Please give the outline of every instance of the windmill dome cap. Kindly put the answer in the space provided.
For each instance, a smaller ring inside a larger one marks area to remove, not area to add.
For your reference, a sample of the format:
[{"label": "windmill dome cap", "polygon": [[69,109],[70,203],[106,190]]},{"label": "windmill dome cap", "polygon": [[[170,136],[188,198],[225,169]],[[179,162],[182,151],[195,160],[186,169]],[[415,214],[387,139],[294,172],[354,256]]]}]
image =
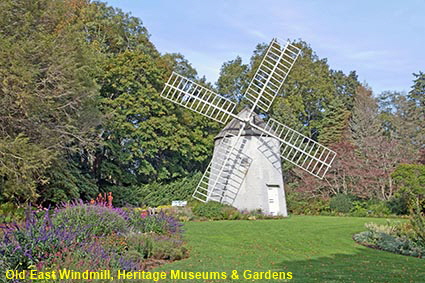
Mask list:
[{"label": "windmill dome cap", "polygon": [[[220,139],[230,135],[238,135],[240,130],[243,125],[238,119],[234,118],[219,132],[219,134],[213,139]],[[244,129],[241,135],[244,136],[259,136],[263,133],[247,124]],[[265,127],[265,123],[261,117],[257,113],[252,113],[250,119],[252,123],[261,127]],[[250,113],[250,109],[244,108],[237,116],[243,118],[247,117]]]}]

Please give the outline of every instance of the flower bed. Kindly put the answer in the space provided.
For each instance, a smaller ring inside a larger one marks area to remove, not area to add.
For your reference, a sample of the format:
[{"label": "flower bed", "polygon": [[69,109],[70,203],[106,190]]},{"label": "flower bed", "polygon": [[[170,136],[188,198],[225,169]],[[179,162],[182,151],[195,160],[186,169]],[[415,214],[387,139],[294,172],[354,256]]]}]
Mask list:
[{"label": "flower bed", "polygon": [[[0,273],[4,274],[8,270],[52,270],[71,269],[76,271],[95,270],[144,270],[161,262],[181,259],[187,257],[188,253],[181,238],[181,224],[173,218],[162,213],[155,215],[142,215],[136,210],[131,209],[125,210],[111,207],[74,202],[56,210],[47,210],[39,212],[28,212],[24,223],[3,225],[3,233],[0,245]],[[18,280],[6,280],[3,275],[0,282],[21,282]]]},{"label": "flower bed", "polygon": [[379,225],[372,223],[368,223],[365,225],[368,230],[354,235],[353,238],[357,243],[370,247],[404,255],[417,257],[425,259],[425,242],[418,235],[414,226],[413,221],[409,222],[397,222],[393,223],[389,222],[385,225]]}]

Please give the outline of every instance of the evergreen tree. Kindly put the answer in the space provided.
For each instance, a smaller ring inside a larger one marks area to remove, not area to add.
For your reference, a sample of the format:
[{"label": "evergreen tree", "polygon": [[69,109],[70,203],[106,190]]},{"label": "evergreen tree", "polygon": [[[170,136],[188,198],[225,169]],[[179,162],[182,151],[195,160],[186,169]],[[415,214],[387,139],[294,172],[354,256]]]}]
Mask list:
[{"label": "evergreen tree", "polygon": [[323,120],[321,122],[322,127],[322,131],[319,137],[319,142],[325,145],[329,145],[337,143],[342,141],[346,137],[348,129],[348,121],[351,113],[345,107],[342,101],[337,97],[331,101],[324,114]]},{"label": "evergreen tree", "polygon": [[8,200],[27,201],[34,201],[39,195],[36,188],[49,182],[46,171],[53,162],[62,156],[82,149],[93,147],[95,135],[94,129],[99,123],[99,116],[96,110],[98,88],[94,78],[97,71],[98,54],[87,41],[79,23],[80,9],[84,4],[77,1],[58,1],[54,0],[22,1],[5,0],[0,2],[0,85],[0,145],[8,150],[0,152],[0,160],[3,160],[0,176],[0,191]]},{"label": "evergreen tree", "polygon": [[425,148],[425,126],[424,128],[425,122],[425,73],[421,72],[417,74],[413,74],[415,78],[414,83],[411,90],[408,95],[408,99],[413,104],[410,110],[410,114],[411,118],[415,121],[415,125],[414,129],[416,132],[414,135],[414,139],[413,144],[418,148]]}]

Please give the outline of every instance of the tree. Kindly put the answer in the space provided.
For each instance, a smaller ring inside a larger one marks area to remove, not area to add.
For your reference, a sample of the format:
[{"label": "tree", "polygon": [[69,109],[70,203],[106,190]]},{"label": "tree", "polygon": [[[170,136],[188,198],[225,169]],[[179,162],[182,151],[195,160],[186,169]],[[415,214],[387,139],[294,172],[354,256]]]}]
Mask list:
[{"label": "tree", "polygon": [[242,60],[241,57],[237,56],[236,59],[226,62],[222,66],[220,71],[220,75],[217,82],[217,88],[218,92],[224,96],[236,101],[240,102],[245,91],[248,86],[248,81],[247,77],[248,71],[248,65],[242,64]]},{"label": "tree", "polygon": [[143,24],[140,19],[124,12],[120,9],[109,6],[105,3],[95,1],[91,2],[84,0],[74,0],[72,1],[83,3],[80,12],[82,21],[80,26],[85,32],[86,36],[86,40],[102,54],[116,54],[128,50],[138,50],[149,55],[159,57],[159,54],[152,42],[149,39],[149,34],[147,29]]},{"label": "tree", "polygon": [[[102,110],[108,117],[102,137],[104,141],[103,147],[99,149],[95,162],[97,177],[101,186],[116,185],[131,185],[156,181],[167,181],[187,175],[189,172],[200,169],[209,155],[212,144],[211,125],[202,118],[178,107],[160,97],[159,94],[169,73],[168,68],[161,58],[154,58],[140,51],[135,50],[120,53],[110,59],[103,68],[104,74],[101,82]],[[174,62],[173,67],[179,66],[179,62]]]},{"label": "tree", "polygon": [[421,143],[420,139],[421,127],[421,121],[417,105],[403,93],[386,91],[380,94],[378,97],[380,111],[379,118],[381,121],[384,132],[385,135],[390,138],[395,139],[408,148],[413,151],[419,150]]},{"label": "tree", "polygon": [[319,137],[319,142],[325,145],[335,144],[342,141],[347,134],[348,128],[348,121],[351,114],[349,110],[347,110],[341,100],[337,97],[330,102],[323,116],[323,120],[321,121],[322,127],[322,131]]},{"label": "tree", "polygon": [[[37,197],[36,187],[47,182],[46,172],[53,161],[65,154],[92,147],[95,142],[95,128],[99,123],[100,117],[96,109],[98,88],[94,78],[97,71],[98,55],[86,40],[85,34],[79,27],[79,5],[75,6],[76,1],[41,0],[37,1],[17,1],[7,0],[0,3],[0,75],[2,79],[0,83],[0,140],[2,144],[11,145],[3,156],[8,163],[1,171],[2,184],[0,190],[8,199],[21,201],[26,200],[34,201]],[[10,194],[9,189],[13,178],[14,193]],[[12,167],[17,172],[10,172]]]},{"label": "tree", "polygon": [[382,129],[377,100],[373,98],[371,90],[364,87],[359,87],[355,99],[352,116],[350,123],[350,132],[354,143],[358,148],[358,155],[363,161],[364,173],[370,185],[371,196],[384,200],[388,200],[394,195],[395,191],[394,183],[391,174],[399,163],[408,161],[413,159],[413,152],[406,148],[402,143],[395,139],[385,135]]},{"label": "tree", "polygon": [[377,101],[373,98],[371,89],[367,87],[363,86],[358,86],[356,94],[352,114],[349,125],[350,125],[351,136],[355,144],[361,148],[365,148],[364,143],[366,139],[378,136],[381,136],[381,126],[380,122],[378,118],[378,106]]},{"label": "tree", "polygon": [[417,74],[413,74],[415,78],[414,83],[411,90],[408,95],[408,99],[412,102],[413,106],[411,109],[411,117],[416,121],[416,125],[415,130],[416,130],[416,134],[414,138],[414,144],[419,148],[425,148],[425,127],[422,125],[425,125],[425,73],[420,72]]},{"label": "tree", "polygon": [[358,80],[357,75],[355,71],[351,71],[347,76],[341,71],[331,70],[331,73],[335,87],[335,94],[341,101],[344,105],[347,110],[351,111],[354,106],[354,100],[357,88],[361,85]]},{"label": "tree", "polygon": [[410,203],[409,203],[412,207],[414,204],[414,200],[420,199],[422,207],[425,208],[425,165],[413,164],[400,164],[392,174],[392,178],[393,178],[396,184],[399,189],[399,194],[406,196]]},{"label": "tree", "polygon": [[197,72],[189,62],[182,54],[176,53],[169,53],[164,55],[163,54],[162,58],[166,63],[167,66],[171,67],[172,70],[177,73],[192,80],[196,80],[197,78]]},{"label": "tree", "polygon": [[299,187],[299,191],[318,197],[328,198],[337,194],[355,195],[361,197],[369,197],[369,184],[367,179],[363,177],[365,172],[365,170],[362,161],[356,153],[357,148],[351,143],[345,140],[332,145],[332,149],[337,153],[337,157],[326,175],[325,179],[321,180],[299,169],[296,169],[297,173],[301,178],[301,182]]}]

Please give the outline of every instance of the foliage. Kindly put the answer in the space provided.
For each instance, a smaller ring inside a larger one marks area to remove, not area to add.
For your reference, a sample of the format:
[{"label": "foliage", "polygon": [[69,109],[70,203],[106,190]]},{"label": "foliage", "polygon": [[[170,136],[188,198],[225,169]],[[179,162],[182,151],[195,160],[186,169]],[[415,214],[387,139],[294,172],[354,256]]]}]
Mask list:
[{"label": "foliage", "polygon": [[18,203],[23,203],[36,200],[39,195],[36,190],[37,183],[46,183],[47,179],[44,174],[46,169],[50,166],[51,161],[54,157],[52,151],[44,148],[39,145],[32,143],[29,138],[24,136],[22,133],[13,138],[8,137],[4,138],[0,138],[0,193],[4,199]]},{"label": "foliage", "polygon": [[162,205],[170,204],[174,200],[190,200],[191,196],[197,185],[202,175],[199,171],[193,175],[178,179],[174,181],[167,184],[167,183],[152,182],[152,183],[140,186],[136,189],[136,193],[139,197],[139,202],[144,205],[152,207],[156,207]]},{"label": "foliage", "polygon": [[287,192],[286,197],[288,212],[295,215],[319,215],[330,212],[330,199],[318,198],[313,198],[304,193],[300,193],[290,188]]},{"label": "foliage", "polygon": [[409,203],[410,199],[408,195],[401,193],[396,193],[394,197],[389,200],[388,199],[387,205],[391,212],[392,213],[398,215],[407,215],[409,212]]},{"label": "foliage", "polygon": [[[150,260],[178,260],[188,256],[188,252],[181,238],[180,224],[171,217],[163,214],[143,217],[139,214],[128,217],[124,211],[97,205],[87,205],[80,202],[74,202],[73,204],[62,207],[59,211],[52,212],[47,209],[36,212],[29,212],[23,225],[13,224],[2,227],[3,231],[0,243],[0,270],[3,274],[8,270],[25,270],[34,269],[42,271],[63,269],[85,271],[88,267],[92,270],[103,270],[108,269],[114,272],[118,270],[138,270],[149,268]],[[155,227],[161,229],[151,229]]]},{"label": "foliage", "polygon": [[65,204],[63,207],[56,211],[53,217],[53,223],[56,225],[66,225],[71,228],[84,227],[90,235],[101,236],[109,235],[115,233],[124,233],[128,231],[127,216],[124,211],[118,208],[109,208],[105,206],[93,205],[85,204],[81,202],[73,202]]},{"label": "foliage", "polygon": [[153,244],[151,257],[155,259],[170,260],[179,260],[184,258],[188,256],[188,250],[182,246],[182,241],[179,239],[171,239],[164,235],[155,235],[152,240]]},{"label": "foliage", "polygon": [[14,269],[25,270],[38,263],[51,257],[55,256],[62,251],[70,249],[75,244],[82,240],[86,239],[90,236],[89,231],[82,226],[76,226],[70,227],[65,223],[54,224],[47,211],[42,213],[28,212],[24,225],[13,224],[3,227],[4,233],[0,248],[0,253],[3,257],[0,261],[5,261],[8,265]]},{"label": "foliage", "polygon": [[181,224],[173,217],[169,216],[164,213],[155,214],[150,216],[142,214],[147,211],[142,211],[135,209],[129,214],[129,222],[132,228],[142,233],[146,233],[151,232],[159,234],[177,234],[181,232],[180,228]]},{"label": "foliage", "polygon": [[416,125],[415,131],[412,131],[412,140],[415,145],[421,147],[423,150],[425,143],[425,131],[423,126],[420,126],[425,124],[425,73],[420,71],[413,74],[414,78],[413,84],[411,90],[408,95],[408,100],[411,102],[412,106],[410,109],[409,118],[414,121],[413,125]]},{"label": "foliage", "polygon": [[219,93],[228,98],[234,100],[238,102],[242,99],[242,96],[248,86],[248,81],[247,76],[248,70],[248,66],[242,63],[241,57],[237,56],[235,59],[224,63],[221,68],[219,78],[217,82],[217,89]]},{"label": "foliage", "polygon": [[19,207],[14,204],[10,202],[7,202],[0,204],[0,223],[7,223],[17,221],[22,221],[25,217],[25,208],[23,207]]},{"label": "foliage", "polygon": [[205,119],[176,109],[174,105],[158,96],[166,78],[169,73],[163,59],[152,57],[139,51],[127,51],[118,54],[107,61],[103,67],[104,73],[100,79],[102,83],[101,93],[102,97],[102,110],[109,118],[105,125],[102,137],[105,142],[104,146],[97,153],[97,173],[103,185],[111,185],[126,186],[156,181],[163,182],[168,182],[187,175],[189,170],[192,171],[204,165],[212,145],[212,138],[213,124],[209,122],[205,123]]},{"label": "foliage", "polygon": [[391,175],[399,189],[399,194],[404,196],[411,202],[419,198],[421,199],[420,205],[425,209],[425,198],[424,200],[425,192],[425,165],[417,164],[400,164]]},{"label": "foliage", "polygon": [[343,141],[332,145],[332,149],[338,154],[334,161],[326,176],[326,180],[320,180],[317,178],[300,170],[295,171],[302,177],[298,191],[313,197],[329,198],[333,195],[340,194],[349,194],[361,197],[368,197],[368,183],[363,180],[363,176],[367,173],[362,166],[362,161],[356,153],[357,147],[350,142],[346,141]]},{"label": "foliage", "polygon": [[321,122],[323,127],[323,131],[321,133],[319,137],[319,142],[325,145],[335,144],[342,141],[347,130],[347,126],[350,115],[350,111],[345,108],[343,102],[339,98],[335,98],[330,102]]},{"label": "foliage", "polygon": [[219,220],[223,219],[224,215],[223,214],[223,209],[228,207],[228,205],[222,204],[218,202],[212,201],[210,201],[206,203],[197,203],[193,208],[193,212],[196,216],[214,220]]},{"label": "foliage", "polygon": [[353,207],[352,197],[344,194],[339,194],[331,198],[330,203],[330,209],[339,212],[346,213],[350,212]]},{"label": "foliage", "polygon": [[192,210],[193,216],[194,214],[193,220],[246,220],[269,219],[279,219],[283,217],[279,215],[275,216],[265,214],[259,209],[248,211],[250,210],[239,210],[229,205],[213,201],[210,201],[205,203],[197,202],[193,204]]},{"label": "foliage", "polygon": [[172,205],[166,206],[160,206],[156,208],[167,215],[173,216],[175,218],[179,221],[183,222],[187,222],[193,220],[197,219],[196,218],[192,210],[191,204],[189,204],[189,205],[181,207],[177,206],[170,206]]},{"label": "foliage", "polygon": [[400,254],[413,256],[425,259],[425,242],[421,242],[416,238],[412,237],[413,234],[405,231],[404,230],[405,225],[401,223],[392,223],[388,222],[384,225],[378,225],[374,223],[368,223],[365,225],[368,231],[357,234],[352,237],[359,243],[391,252]]},{"label": "foliage", "polygon": [[70,201],[73,199],[84,199],[88,200],[94,198],[98,193],[98,189],[97,185],[87,169],[82,169],[82,163],[74,160],[70,157],[66,158],[62,158],[55,161],[51,167],[46,173],[48,180],[46,183],[38,186],[38,191],[40,195],[39,202],[45,205],[58,204]]},{"label": "foliage", "polygon": [[[331,195],[341,193],[354,195],[361,198],[378,199],[386,201],[395,197],[397,193],[397,187],[391,174],[401,162],[414,162],[416,158],[411,147],[406,147],[404,142],[388,135],[382,127],[382,122],[379,117],[379,108],[376,100],[372,95],[371,90],[363,86],[358,86],[353,101],[353,106],[349,123],[349,131],[346,131],[342,140],[329,146],[338,154],[324,181],[322,181],[301,172],[301,185],[299,189],[314,196],[328,197]],[[331,137],[337,137],[333,133]]]},{"label": "foliage", "polygon": [[411,209],[411,212],[410,223],[415,234],[414,237],[417,242],[425,249],[425,212],[423,212],[423,208],[420,207],[419,202],[420,201],[417,201],[415,206]]},{"label": "foliage", "polygon": [[39,195],[36,190],[37,186],[47,183],[46,171],[53,161],[65,152],[91,147],[94,142],[94,127],[98,125],[99,117],[96,107],[97,84],[93,81],[97,68],[98,56],[87,41],[78,24],[79,11],[70,5],[70,1],[43,0],[32,2],[6,0],[0,3],[0,71],[1,82],[0,93],[0,157],[3,161],[0,165],[0,191],[6,199],[18,202],[35,201]]}]

